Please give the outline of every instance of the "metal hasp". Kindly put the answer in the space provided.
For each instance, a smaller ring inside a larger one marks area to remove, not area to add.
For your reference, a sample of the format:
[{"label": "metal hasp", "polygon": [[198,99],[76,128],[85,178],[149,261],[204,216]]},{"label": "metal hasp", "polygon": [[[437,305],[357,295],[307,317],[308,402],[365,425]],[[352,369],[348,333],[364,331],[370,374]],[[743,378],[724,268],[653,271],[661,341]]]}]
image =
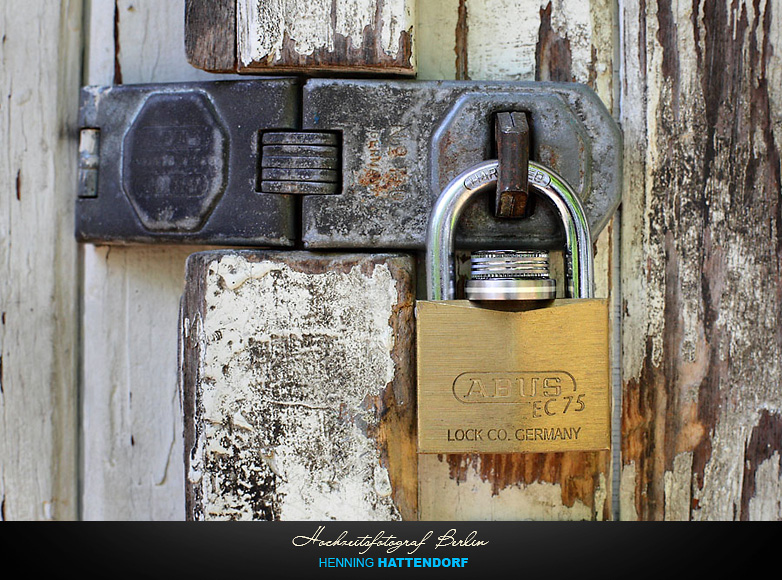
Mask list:
[{"label": "metal hasp", "polygon": [[[428,224],[426,247],[426,283],[428,300],[452,300],[456,298],[454,269],[455,248],[454,231],[464,210],[473,198],[496,184],[498,161],[489,161],[477,165],[460,174],[446,187],[438,198]],[[594,297],[593,253],[589,225],[583,208],[578,198],[566,182],[558,174],[543,166],[530,161],[529,172],[529,182],[533,189],[548,200],[556,212],[564,229],[566,274],[568,281],[568,297],[581,299]]]},{"label": "metal hasp", "polygon": [[298,83],[292,79],[277,78],[250,81],[84,87],[81,95],[80,118],[81,136],[80,188],[76,203],[76,236],[79,241],[101,243],[172,242],[291,246],[296,240],[295,205],[289,196],[257,192],[260,150],[259,131],[295,127],[299,117]]},{"label": "metal hasp", "polygon": [[[381,81],[312,79],[303,88],[303,129],[343,133],[342,194],[334,196],[304,197],[302,205],[302,241],[307,248],[371,248],[424,249],[427,221],[439,192],[464,169],[493,158],[495,147],[493,116],[502,111],[526,111],[532,138],[530,158],[558,173],[569,183],[583,204],[593,237],[602,230],[620,202],[622,177],[622,137],[618,126],[595,93],[587,86],[571,83],[444,81]],[[495,220],[493,197],[474,198],[465,210],[456,233],[459,247],[476,249],[561,248],[563,240],[556,213],[544,204],[525,220]]]},{"label": "metal hasp", "polygon": [[[298,79],[270,77],[245,81],[84,87],[80,111],[79,189],[76,204],[76,237],[81,242],[114,243],[180,242],[243,246],[287,247],[296,244],[312,249],[367,249],[424,250],[428,218],[439,192],[464,168],[492,159],[495,154],[494,120],[498,113],[518,111],[528,121],[530,134],[529,157],[561,174],[583,204],[593,236],[599,233],[619,203],[621,194],[621,132],[599,99],[589,87],[568,83]],[[563,240],[556,213],[545,204],[524,220],[495,220],[494,202],[489,197],[470,200],[456,233],[461,248],[497,249],[539,249],[561,247]],[[523,191],[522,181],[509,184],[510,191]]]}]

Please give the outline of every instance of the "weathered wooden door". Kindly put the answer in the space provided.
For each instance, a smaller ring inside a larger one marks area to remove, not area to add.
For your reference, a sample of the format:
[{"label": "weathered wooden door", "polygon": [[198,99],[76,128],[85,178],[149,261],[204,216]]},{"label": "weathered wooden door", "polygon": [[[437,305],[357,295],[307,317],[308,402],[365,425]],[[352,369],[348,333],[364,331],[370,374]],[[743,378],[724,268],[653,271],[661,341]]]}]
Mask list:
[{"label": "weathered wooden door", "polygon": [[[424,519],[586,519],[765,520],[782,518],[780,384],[780,164],[782,15],[776,2],[740,0],[644,0],[417,0],[412,37],[419,79],[481,79],[574,81],[591,85],[622,125],[625,142],[623,206],[596,243],[597,295],[612,301],[615,417],[613,452],[510,456],[422,456],[418,465],[418,513]],[[197,69],[186,63],[182,1],[120,0],[63,1],[57,10],[41,0],[1,17],[4,38],[0,75],[7,97],[2,136],[6,153],[0,165],[0,265],[0,493],[1,519],[184,519],[183,408],[177,386],[177,321],[186,257],[204,248],[180,246],[76,246],[71,229],[76,160],[76,104],[78,85],[226,79]],[[29,74],[29,55],[36,55],[37,76]],[[352,0],[358,12],[370,1]]]}]

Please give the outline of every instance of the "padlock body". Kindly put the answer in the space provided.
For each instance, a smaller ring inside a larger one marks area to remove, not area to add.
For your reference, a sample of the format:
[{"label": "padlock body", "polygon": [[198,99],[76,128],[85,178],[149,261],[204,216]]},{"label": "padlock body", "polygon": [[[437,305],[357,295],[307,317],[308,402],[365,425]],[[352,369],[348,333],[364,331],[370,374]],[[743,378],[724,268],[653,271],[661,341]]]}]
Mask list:
[{"label": "padlock body", "polygon": [[417,302],[418,434],[419,453],[509,453],[601,450],[610,448],[611,406],[607,301],[595,299],[562,299],[520,307],[498,304],[488,308],[466,300]]}]

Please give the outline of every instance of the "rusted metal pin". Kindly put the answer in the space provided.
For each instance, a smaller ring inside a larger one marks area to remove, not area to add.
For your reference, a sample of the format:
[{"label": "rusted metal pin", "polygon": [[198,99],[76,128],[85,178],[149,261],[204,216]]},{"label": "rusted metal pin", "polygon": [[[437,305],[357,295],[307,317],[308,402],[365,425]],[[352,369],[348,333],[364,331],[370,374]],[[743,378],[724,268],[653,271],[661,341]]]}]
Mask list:
[{"label": "rusted metal pin", "polygon": [[528,217],[534,208],[534,199],[528,195],[528,173],[530,138],[528,121],[525,112],[501,112],[496,114],[495,121],[495,138],[499,163],[495,209],[495,217],[502,218],[519,218]]}]

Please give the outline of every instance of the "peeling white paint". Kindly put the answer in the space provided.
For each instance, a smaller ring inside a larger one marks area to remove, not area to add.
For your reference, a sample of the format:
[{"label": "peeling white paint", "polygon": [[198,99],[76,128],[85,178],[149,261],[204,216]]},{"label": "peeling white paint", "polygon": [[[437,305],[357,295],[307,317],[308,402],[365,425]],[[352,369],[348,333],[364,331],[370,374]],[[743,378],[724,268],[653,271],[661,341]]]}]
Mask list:
[{"label": "peeling white paint", "polygon": [[[756,498],[746,498],[744,459],[761,410],[777,415],[782,407],[782,394],[778,389],[781,353],[777,334],[780,322],[778,269],[773,244],[778,220],[763,221],[755,208],[747,207],[747,219],[737,217],[736,202],[753,190],[729,192],[729,183],[748,184],[754,178],[758,196],[763,195],[768,179],[758,172],[774,170],[754,166],[755,160],[767,160],[770,153],[762,115],[763,98],[751,105],[747,101],[754,98],[749,88],[769,91],[771,121],[776,139],[782,136],[779,105],[781,69],[779,51],[764,46],[765,40],[780,40],[780,17],[767,2],[743,2],[727,6],[733,20],[723,24],[746,35],[733,39],[743,46],[741,77],[730,89],[731,102],[720,103],[728,120],[735,114],[735,127],[755,129],[753,133],[737,131],[728,147],[720,118],[711,143],[706,106],[710,97],[704,84],[712,64],[700,62],[715,40],[703,32],[711,27],[703,4],[697,14],[687,2],[647,3],[647,15],[638,14],[637,2],[620,2],[623,19],[624,68],[622,117],[626,157],[623,208],[622,286],[626,304],[623,329],[624,378],[631,384],[642,377],[644,363],[657,373],[657,381],[675,381],[671,384],[642,386],[659,389],[656,428],[660,441],[676,436],[673,471],[664,473],[666,519],[736,520]],[[658,11],[670,8],[674,37],[669,30],[662,39]],[[662,428],[662,414],[674,409],[677,416],[670,432]],[[776,518],[775,506],[757,500],[771,511],[752,513],[754,519]],[[714,147],[705,172],[700,151]],[[693,472],[695,458],[706,463],[702,475]],[[767,51],[768,62],[760,62],[752,49]],[[758,483],[757,498],[772,497]],[[657,446],[655,461],[663,461],[663,447]],[[652,344],[651,356],[647,358],[647,340]],[[774,491],[779,483],[763,482]],[[707,447],[698,446],[705,438],[711,441]],[[770,39],[763,38],[768,25]],[[763,87],[757,79],[765,74]]]},{"label": "peeling white paint", "polygon": [[758,494],[749,500],[749,511],[748,520],[753,521],[782,521],[782,479],[780,475],[782,471],[782,465],[779,453],[775,452],[771,457],[760,464],[755,474],[755,481]]},{"label": "peeling white paint", "polygon": [[[541,0],[503,0],[500,4],[481,1],[467,1],[468,49],[468,75],[473,80],[535,80],[536,48],[540,23],[540,14]],[[509,26],[508,14],[515,14],[513,26]]]},{"label": "peeling white paint", "polygon": [[[569,39],[572,58],[572,70],[574,78],[586,82],[590,75],[589,68],[592,61],[592,46],[596,42],[592,28],[592,3],[584,1],[576,2],[569,0],[552,0],[552,29],[561,37]],[[541,2],[541,7],[547,6],[548,2]],[[602,16],[609,17],[610,13],[606,12]]]},{"label": "peeling white paint", "polygon": [[79,331],[79,252],[73,238],[72,221],[77,149],[75,123],[80,81],[83,38],[82,2],[62,1],[56,5],[40,0],[12,6],[6,2],[0,12],[0,28],[3,32],[0,84],[4,88],[0,156],[0,304],[0,382],[0,520],[17,521],[78,519],[79,427],[77,369],[81,369]]},{"label": "peeling white paint", "polygon": [[[646,70],[641,70],[634,60],[625,64],[623,72],[620,111],[625,143],[624,166],[624,187],[622,213],[621,287],[623,296],[644,298],[632,300],[625,299],[623,306],[622,334],[623,350],[623,373],[626,380],[639,376],[643,365],[647,332],[648,310],[648,285],[646,264],[642,257],[647,236],[644,224],[644,204],[646,185],[645,173],[647,142],[646,125],[647,110],[645,106]],[[621,39],[624,46],[640,36],[640,7],[637,2],[620,0],[620,9],[624,17],[621,21]]]},{"label": "peeling white paint", "polygon": [[674,471],[666,471],[664,475],[665,495],[665,521],[686,521],[690,520],[691,496],[692,462],[693,456],[691,452],[680,453],[674,458]]},{"label": "peeling white paint", "polygon": [[620,483],[619,496],[619,511],[618,518],[622,521],[638,521],[638,514],[636,510],[635,498],[636,482],[636,469],[634,461],[622,466],[621,472]]},{"label": "peeling white paint", "polygon": [[[737,519],[740,513],[746,463],[745,452],[749,445],[754,427],[759,424],[760,412],[767,404],[758,402],[756,397],[738,399],[725,407],[718,420],[717,428],[712,439],[712,455],[705,469],[703,490],[696,490],[700,509],[693,513],[693,519],[729,521]],[[760,465],[754,475],[756,494],[750,501],[750,520],[759,521],[779,518],[779,502],[782,497],[782,479],[779,467],[779,455],[775,453]],[[770,395],[758,392],[759,396],[764,398]],[[772,409],[780,407],[778,402]],[[776,471],[770,467],[776,464]]]},{"label": "peeling white paint", "polygon": [[456,74],[454,43],[455,32],[457,25],[459,0],[427,0],[423,2],[418,1],[416,7],[417,13],[415,41],[417,46],[416,57],[418,65],[418,80],[429,80],[454,79]]},{"label": "peeling white paint", "polygon": [[189,479],[200,488],[205,519],[249,519],[259,517],[259,501],[283,520],[366,519],[388,520],[401,517],[392,500],[388,471],[382,466],[376,441],[367,432],[379,422],[371,402],[394,380],[395,364],[391,356],[395,341],[389,321],[399,298],[389,266],[382,263],[342,271],[328,268],[319,275],[298,271],[283,260],[254,262],[234,252],[211,261],[206,275],[200,391],[198,399],[200,433]]},{"label": "peeling white paint", "polygon": [[[594,40],[593,18],[591,2],[567,0],[505,0],[498,2],[467,0],[469,75],[471,79],[516,80],[535,80],[536,52],[541,19],[540,11],[552,3],[551,27],[558,35],[569,40],[572,57],[572,70],[574,78],[580,82],[587,82],[590,76],[589,68],[592,62],[592,48]],[[515,14],[513,26],[508,26],[508,14]]]},{"label": "peeling white paint", "polygon": [[508,486],[494,495],[492,481],[485,481],[472,469],[467,469],[465,479],[457,484],[451,477],[449,464],[434,455],[420,455],[419,460],[419,472],[427,472],[427,485],[421,485],[419,503],[422,520],[462,520],[471,521],[534,520],[546,520],[561,521],[602,519],[604,503],[608,498],[607,480],[601,473],[595,495],[595,509],[577,500],[571,508],[562,503],[562,488],[560,484],[541,482]]},{"label": "peeling white paint", "polygon": [[379,7],[382,28],[378,31],[382,49],[387,55],[396,56],[400,50],[399,40],[401,32],[412,32],[414,18],[413,0],[343,0],[334,3],[330,0],[238,0],[237,7],[238,52],[241,64],[247,66],[255,62],[275,63],[281,59],[285,33],[289,36],[297,53],[301,55],[310,55],[319,50],[334,52],[336,34],[348,39],[353,49],[362,48],[365,27],[374,25],[374,19]]}]

